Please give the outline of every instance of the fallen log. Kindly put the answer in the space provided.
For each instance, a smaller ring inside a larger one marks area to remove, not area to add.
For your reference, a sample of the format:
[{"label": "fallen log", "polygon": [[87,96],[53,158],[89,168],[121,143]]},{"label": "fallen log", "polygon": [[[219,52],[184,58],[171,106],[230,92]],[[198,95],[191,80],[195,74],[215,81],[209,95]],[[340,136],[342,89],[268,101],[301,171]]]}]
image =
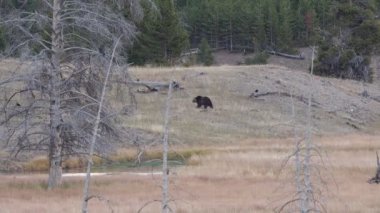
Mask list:
[{"label": "fallen log", "polygon": [[272,50],[268,50],[266,51],[268,54],[275,55],[287,58],[299,60],[303,60],[305,59],[303,55],[301,54],[297,55],[293,55],[284,53],[278,52]]},{"label": "fallen log", "polygon": [[[296,99],[306,104],[308,104],[308,99],[302,96],[292,95],[288,93],[284,92],[273,92],[259,93],[259,91],[257,90],[253,93],[251,93],[249,97],[252,98],[256,98],[264,96],[274,96],[287,97],[291,97]],[[312,103],[311,103],[313,107],[319,107],[320,105],[321,104],[314,100],[312,100]]]},{"label": "fallen log", "polygon": [[[159,82],[141,81],[132,81],[128,83],[130,83],[135,86],[144,86],[153,91],[158,91],[164,89],[168,89],[170,84],[170,82]],[[179,84],[176,82],[173,83],[173,88],[179,88]]]},{"label": "fallen log", "polygon": [[181,53],[180,57],[182,57],[190,55],[198,54],[200,52],[199,48],[193,48],[195,49],[191,49],[186,52]]},{"label": "fallen log", "polygon": [[[139,90],[136,92],[144,93],[155,92],[164,90],[169,88],[169,86],[170,82],[160,82],[146,81],[142,81],[139,80],[135,81],[114,81],[117,83],[130,84],[128,85],[135,86],[142,86],[146,88],[148,90]],[[174,81],[173,84],[173,89],[183,89],[183,87],[180,87],[179,83]]]}]

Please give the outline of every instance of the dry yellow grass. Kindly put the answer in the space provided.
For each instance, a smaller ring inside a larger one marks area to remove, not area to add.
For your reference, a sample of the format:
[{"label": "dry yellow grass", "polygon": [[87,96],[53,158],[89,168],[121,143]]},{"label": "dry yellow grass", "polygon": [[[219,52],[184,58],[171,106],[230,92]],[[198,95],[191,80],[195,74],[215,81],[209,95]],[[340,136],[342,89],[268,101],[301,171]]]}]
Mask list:
[{"label": "dry yellow grass", "polygon": [[[170,127],[170,139],[175,148],[185,153],[201,150],[204,154],[191,156],[188,166],[176,167],[171,170],[171,195],[174,200],[171,205],[175,212],[207,213],[212,212],[270,212],[287,200],[294,191],[292,161],[279,173],[284,159],[293,151],[294,143],[289,137],[293,134],[291,107],[289,100],[276,97],[262,100],[253,100],[248,96],[257,89],[266,92],[284,91],[306,97],[309,86],[306,74],[301,72],[294,73],[286,68],[273,65],[261,66],[238,66],[175,68],[135,68],[131,70],[134,77],[142,80],[161,81],[177,80],[185,89],[173,93],[172,115]],[[380,149],[380,136],[371,135],[379,126],[379,103],[357,96],[363,89],[363,85],[352,81],[335,80],[316,77],[315,97],[318,101],[331,104],[331,109],[339,108],[336,114],[327,112],[324,108],[315,108],[313,112],[314,118],[314,133],[328,136],[314,138],[326,153],[323,175],[326,179],[328,191],[324,191],[328,212],[380,212],[380,204],[376,198],[380,195],[377,185],[370,185],[365,182],[374,175],[376,163],[375,151]],[[65,178],[63,188],[52,191],[45,191],[46,175],[0,175],[0,212],[43,212],[79,212],[81,202],[82,178]],[[114,173],[113,175],[94,177],[92,184],[92,193],[99,194],[108,199],[115,212],[135,212],[147,202],[160,199],[160,175],[142,176],[129,173]],[[119,118],[127,126],[161,134],[162,130],[165,92],[137,94],[138,110],[134,116]],[[202,113],[191,101],[195,95],[207,95],[213,100],[215,108]],[[297,102],[295,105],[297,116],[296,126],[300,134],[305,128],[305,104]],[[344,122],[353,115],[344,107],[357,107],[359,117],[355,117],[361,130],[355,130]],[[90,200],[90,212],[108,212],[107,207],[102,201]],[[379,86],[367,85],[366,88],[372,96],[380,95]],[[143,212],[159,212],[160,204],[156,202],[145,208]],[[131,150],[122,150],[112,158],[119,160],[131,154]]]},{"label": "dry yellow grass", "polygon": [[[191,160],[197,163],[187,166],[172,168],[171,177],[170,193],[173,200],[171,205],[175,212],[194,212],[198,213],[215,212],[271,212],[294,193],[292,161],[280,174],[279,172],[282,164],[287,155],[291,152],[294,142],[290,139],[250,139],[221,147],[213,145],[202,147],[211,151],[206,155],[194,156]],[[370,185],[366,181],[374,175],[376,164],[375,150],[380,150],[380,136],[355,134],[346,136],[326,137],[317,137],[314,141],[326,151],[325,164],[327,169],[322,171],[324,179],[328,181],[324,195],[328,212],[380,212],[380,204],[377,199],[380,195],[379,185]],[[63,188],[52,191],[44,191],[46,175],[2,175],[0,186],[0,206],[1,212],[9,213],[28,212],[49,212],[58,213],[79,211],[82,188],[82,179],[73,177],[64,179]],[[105,176],[94,177],[92,184],[92,193],[101,195],[108,199],[115,212],[135,212],[147,202],[160,199],[160,175],[141,176],[133,173],[123,172]],[[90,213],[109,212],[105,203],[98,200],[90,200]],[[159,212],[160,204],[156,202],[144,208],[143,212]]]},{"label": "dry yellow grass", "polygon": [[[283,92],[301,97],[308,97],[309,90],[313,91],[313,97],[320,105],[313,109],[314,119],[314,133],[321,135],[329,133],[348,133],[356,130],[346,122],[356,125],[361,131],[376,132],[380,126],[380,103],[372,100],[365,100],[359,94],[365,89],[374,97],[380,96],[380,87],[376,85],[366,85],[353,81],[315,77],[315,87],[311,88],[308,75],[303,72],[295,72],[287,68],[275,65],[243,66],[224,66],[215,67],[162,68],[143,68],[135,67],[130,70],[133,77],[149,81],[164,81],[177,80],[185,89],[177,91],[173,94],[172,109],[171,136],[174,141],[186,144],[221,143],[232,143],[238,140],[254,137],[264,138],[269,137],[288,137],[293,134],[292,121],[292,103],[288,97],[268,96],[258,99],[248,98],[257,88],[261,93],[272,92]],[[139,128],[158,133],[162,131],[163,112],[165,97],[165,91],[161,92],[145,94],[136,94],[139,106],[136,116],[125,119],[126,125]],[[191,101],[197,95],[209,96],[215,105],[214,109],[206,112],[200,112]],[[302,132],[306,123],[306,104],[300,101],[295,100],[296,126]]]}]

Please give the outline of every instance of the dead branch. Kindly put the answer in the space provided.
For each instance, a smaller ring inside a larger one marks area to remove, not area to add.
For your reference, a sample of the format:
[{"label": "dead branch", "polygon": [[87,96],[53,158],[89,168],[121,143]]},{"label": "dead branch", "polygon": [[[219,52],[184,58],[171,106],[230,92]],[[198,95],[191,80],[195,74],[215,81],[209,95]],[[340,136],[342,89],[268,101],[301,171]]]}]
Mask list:
[{"label": "dead branch", "polygon": [[[155,92],[169,89],[169,85],[172,83],[163,82],[144,81],[121,81],[117,80],[113,82],[125,84],[133,86],[143,86],[148,90],[138,90],[138,92],[143,93]],[[174,81],[173,80],[172,84],[173,90],[179,89],[183,89],[178,82]]]},{"label": "dead branch", "polygon": [[153,201],[149,201],[144,204],[137,212],[138,213],[139,213],[147,206],[155,202],[161,202],[161,200],[151,200]]},{"label": "dead branch", "polygon": [[299,153],[303,150],[299,148],[301,143],[306,139],[304,138],[299,139],[301,140],[296,141],[296,145],[297,149],[292,153],[286,157],[281,164],[280,169],[278,173],[279,174],[283,172],[281,171],[283,171],[290,160],[291,158],[296,157],[298,157],[296,156],[301,154]]},{"label": "dead branch", "polygon": [[[263,93],[253,92],[255,93],[251,93],[249,97],[252,98],[256,98],[264,96],[276,96],[285,97],[294,98],[304,103],[304,104],[308,104],[308,99],[302,96],[297,96],[290,94],[286,92],[269,92]],[[312,105],[310,106],[316,107],[320,107],[321,104],[316,101],[312,99],[312,101],[311,99]]]},{"label": "dead branch", "polygon": [[275,55],[291,59],[302,60],[306,59],[305,58],[302,54],[297,55],[293,55],[279,52],[272,50],[268,50],[266,51],[268,54]]},{"label": "dead branch", "polygon": [[86,202],[88,202],[92,199],[95,198],[102,202],[105,202],[106,204],[106,205],[110,211],[111,213],[115,212],[114,211],[111,204],[110,200],[100,195],[92,195],[86,198]]},{"label": "dead branch", "polygon": [[369,180],[368,181],[369,184],[373,184],[374,183],[379,184],[380,182],[380,164],[378,152],[376,152],[377,160],[377,168],[376,172],[375,177],[374,177]]},{"label": "dead branch", "polygon": [[290,200],[285,203],[281,206],[280,207],[277,211],[274,211],[279,213],[282,212],[284,209],[285,208],[289,205],[293,203],[297,202],[301,200],[300,198],[297,198]]}]

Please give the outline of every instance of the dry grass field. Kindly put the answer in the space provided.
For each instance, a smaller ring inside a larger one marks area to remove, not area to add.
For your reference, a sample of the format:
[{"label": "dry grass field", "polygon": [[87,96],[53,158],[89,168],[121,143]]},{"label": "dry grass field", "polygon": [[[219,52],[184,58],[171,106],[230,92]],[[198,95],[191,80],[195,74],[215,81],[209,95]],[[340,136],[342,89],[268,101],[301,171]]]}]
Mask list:
[{"label": "dry grass field", "polygon": [[[172,168],[171,173],[170,195],[173,200],[171,205],[175,212],[227,212],[272,212],[294,194],[292,160],[280,174],[280,168],[286,157],[292,151],[293,141],[284,139],[252,139],[238,142],[234,145],[203,147],[212,150],[211,154],[192,158],[189,166]],[[320,165],[323,178],[327,183],[315,185],[323,190],[324,196],[321,198],[329,212],[380,212],[380,204],[377,199],[380,195],[380,185],[371,185],[366,182],[374,173],[376,164],[374,151],[380,149],[380,137],[357,134],[343,136],[315,137],[315,142],[321,145],[325,153],[325,165]],[[79,212],[82,187],[82,178],[76,177],[65,177],[63,188],[52,191],[45,191],[45,185],[46,175],[2,175],[0,185],[0,210],[5,213],[22,212],[35,213],[54,212],[58,213]],[[144,176],[133,173],[121,172],[104,176],[94,177],[92,184],[92,193],[101,195],[109,200],[109,204],[115,212],[137,212],[146,202],[160,200],[160,174],[153,174]],[[95,213],[110,212],[105,201],[91,200],[90,205],[90,211]],[[160,203],[154,202],[145,208],[141,212],[159,212]]]},{"label": "dry grass field", "polygon": [[[306,72],[299,72],[277,65],[264,65],[260,66],[231,66],[176,68],[132,68],[132,77],[148,81],[165,81],[176,80],[184,88],[173,93],[172,109],[169,138],[173,148],[180,150],[205,150],[205,154],[192,156],[187,165],[171,168],[170,181],[171,208],[178,213],[192,212],[196,213],[273,212],[295,195],[293,158],[283,167],[286,158],[294,151],[295,142],[292,138],[294,134],[303,135],[307,125],[306,105],[302,100],[307,97],[309,91],[313,91],[313,142],[320,147],[320,156],[313,156],[315,187],[321,190],[323,196],[319,198],[329,212],[380,212],[380,204],[378,200],[380,189],[378,185],[370,185],[365,181],[374,176],[376,165],[376,150],[380,150],[380,100],[380,86],[373,84],[365,84],[353,81],[315,77],[312,84]],[[62,188],[51,191],[45,191],[47,175],[33,174],[19,174],[11,175],[1,174],[0,179],[0,213],[80,212],[83,178],[75,177],[65,177]],[[149,203],[141,212],[160,212],[160,175],[155,173],[149,174],[150,168],[144,168],[148,175],[143,175],[130,171],[113,172],[108,175],[94,177],[92,184],[92,193],[101,195],[109,201],[90,200],[90,213],[110,212],[110,207],[116,212],[137,212],[140,208]],[[138,109],[133,117],[120,117],[125,127],[136,128],[151,135],[160,135],[162,131],[165,91],[152,93],[137,93]],[[213,101],[214,109],[202,110],[196,109],[192,99],[198,95],[209,96]],[[250,96],[256,89],[262,94],[272,94],[256,98]],[[369,98],[360,95],[364,90],[368,92]],[[284,93],[291,94],[293,98],[276,94]],[[284,212],[295,212],[293,207]]]}]

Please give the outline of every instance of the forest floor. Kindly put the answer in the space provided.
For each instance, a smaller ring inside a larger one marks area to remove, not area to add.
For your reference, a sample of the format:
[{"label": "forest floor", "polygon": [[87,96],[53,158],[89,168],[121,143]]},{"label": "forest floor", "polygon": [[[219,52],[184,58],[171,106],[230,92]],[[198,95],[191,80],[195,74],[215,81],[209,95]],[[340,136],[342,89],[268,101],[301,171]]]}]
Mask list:
[{"label": "forest floor", "polygon": [[[290,68],[280,64],[274,64],[251,66],[239,66],[225,65],[209,67],[201,67],[145,68],[133,67],[131,73],[133,77],[142,81],[165,81],[176,80],[183,89],[174,90],[171,109],[170,140],[172,147],[179,149],[195,149],[207,150],[207,154],[194,155],[185,166],[171,168],[170,173],[171,206],[175,212],[226,212],[273,212],[295,196],[293,158],[284,165],[288,156],[294,152],[295,142],[304,136],[307,129],[308,120],[307,109],[307,99],[312,92],[312,125],[313,141],[320,149],[319,155],[313,158],[315,169],[314,176],[316,191],[320,190],[323,196],[318,197],[328,212],[380,212],[380,204],[377,199],[380,195],[379,185],[370,185],[366,181],[374,176],[376,168],[376,151],[380,149],[380,84],[366,84],[354,81],[319,77],[315,75],[312,79],[303,68],[306,63],[297,68]],[[8,175],[2,174],[0,178],[0,212],[8,213],[79,212],[81,203],[82,177],[65,177],[63,187],[52,191],[45,191],[47,175]],[[112,174],[94,177],[92,184],[92,193],[101,195],[110,201],[90,200],[90,212],[108,212],[110,207],[116,212],[136,212],[147,203],[152,202],[140,212],[160,212],[160,173],[154,173],[145,176],[127,172],[110,172]],[[150,93],[136,93],[138,104],[137,112],[131,117],[120,117],[126,128],[138,129],[142,140],[148,143],[152,137],[161,138],[166,91]],[[213,102],[214,109],[198,110],[192,100],[196,95],[209,96]],[[294,206],[284,212],[294,212]],[[158,149],[157,145],[152,148]]]}]

